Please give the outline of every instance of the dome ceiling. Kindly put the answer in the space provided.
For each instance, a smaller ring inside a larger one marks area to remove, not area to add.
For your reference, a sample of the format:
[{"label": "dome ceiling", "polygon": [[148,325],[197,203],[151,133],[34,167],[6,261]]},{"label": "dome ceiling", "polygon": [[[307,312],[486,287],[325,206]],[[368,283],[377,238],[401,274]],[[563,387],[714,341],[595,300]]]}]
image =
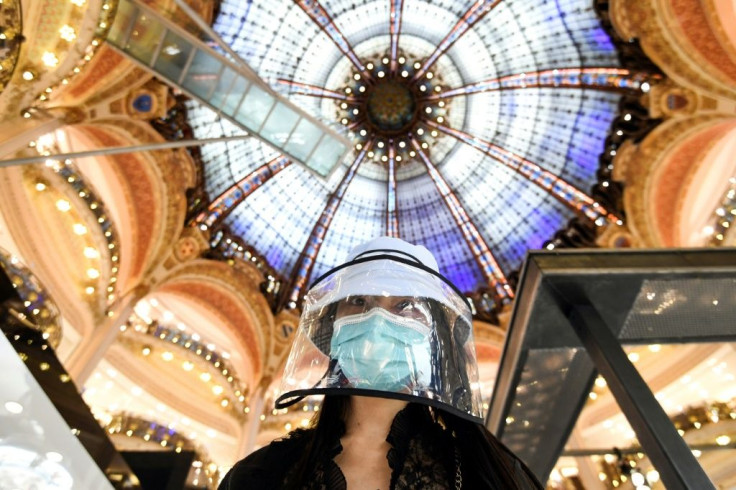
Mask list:
[{"label": "dome ceiling", "polygon": [[[526,249],[541,247],[577,215],[599,226],[619,223],[617,212],[589,198],[618,106],[624,94],[647,89],[644,75],[627,71],[590,1],[557,0],[455,1],[386,0],[223,1],[212,27],[271,86],[299,106],[350,137],[355,148],[326,182],[254,138],[201,147],[205,190],[211,202],[204,222],[211,226],[224,225],[262,256],[276,272],[288,281],[287,301],[297,302],[309,281],[341,262],[353,246],[378,235],[393,235],[427,246],[437,257],[441,271],[465,292],[488,289],[491,301],[504,302],[514,296],[506,278],[521,265]],[[188,102],[189,123],[198,138],[237,134],[241,131],[196,102]]]}]

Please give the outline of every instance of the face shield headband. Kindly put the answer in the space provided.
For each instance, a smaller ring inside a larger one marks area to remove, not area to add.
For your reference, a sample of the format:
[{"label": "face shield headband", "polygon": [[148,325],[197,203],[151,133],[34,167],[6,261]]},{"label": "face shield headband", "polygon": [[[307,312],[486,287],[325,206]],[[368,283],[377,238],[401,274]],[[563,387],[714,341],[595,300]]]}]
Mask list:
[{"label": "face shield headband", "polygon": [[279,409],[288,407],[310,395],[355,395],[391,398],[420,403],[442,409],[480,424],[483,420],[469,302],[452,283],[436,271],[423,265],[411,255],[392,250],[372,250],[331,270],[314,281],[305,299],[302,315],[285,369],[275,407]]}]

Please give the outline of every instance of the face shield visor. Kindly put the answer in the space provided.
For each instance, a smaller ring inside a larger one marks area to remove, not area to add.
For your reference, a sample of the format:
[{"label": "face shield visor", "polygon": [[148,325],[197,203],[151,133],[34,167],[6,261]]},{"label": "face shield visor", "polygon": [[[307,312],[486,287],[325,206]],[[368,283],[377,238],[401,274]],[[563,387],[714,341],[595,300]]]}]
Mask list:
[{"label": "face shield visor", "polygon": [[285,369],[276,408],[285,408],[306,396],[315,394],[375,396],[413,401],[444,409],[475,422],[483,422],[470,309],[464,298],[455,287],[435,271],[411,260],[389,254],[380,254],[354,260],[329,272],[315,283],[306,296],[302,316]]}]

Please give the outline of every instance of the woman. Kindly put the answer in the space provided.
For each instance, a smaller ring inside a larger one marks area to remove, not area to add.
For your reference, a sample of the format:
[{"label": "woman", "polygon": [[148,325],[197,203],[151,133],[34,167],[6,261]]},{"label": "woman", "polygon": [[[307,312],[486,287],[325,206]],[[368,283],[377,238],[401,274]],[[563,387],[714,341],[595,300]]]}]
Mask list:
[{"label": "woman", "polygon": [[482,415],[470,309],[464,297],[449,281],[439,274],[437,262],[427,249],[395,238],[381,237],[352,250],[346,263],[317,279],[305,298],[303,314],[283,376],[277,408],[287,407],[309,395],[326,395],[313,428],[296,430],[287,437],[258,450],[234,466],[221,483],[220,490],[248,488],[339,489],[442,489],[446,488],[491,489],[543,489],[528,469],[484,428]]}]

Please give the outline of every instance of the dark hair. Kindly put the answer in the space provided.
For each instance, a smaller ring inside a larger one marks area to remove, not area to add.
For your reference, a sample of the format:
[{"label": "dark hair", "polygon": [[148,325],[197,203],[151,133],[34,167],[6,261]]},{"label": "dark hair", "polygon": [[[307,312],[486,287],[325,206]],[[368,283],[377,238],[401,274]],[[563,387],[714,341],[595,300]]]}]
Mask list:
[{"label": "dark hair", "polygon": [[[445,411],[420,404],[414,404],[429,417],[447,428],[456,437],[465,488],[496,490],[517,490],[543,489],[544,487],[522,462],[481,424],[472,422]],[[305,451],[287,476],[285,488],[292,489],[299,489],[310,479],[312,472],[337,440],[344,434],[346,421],[349,415],[351,402],[349,396],[325,396],[320,411],[312,420],[312,428]]]}]

